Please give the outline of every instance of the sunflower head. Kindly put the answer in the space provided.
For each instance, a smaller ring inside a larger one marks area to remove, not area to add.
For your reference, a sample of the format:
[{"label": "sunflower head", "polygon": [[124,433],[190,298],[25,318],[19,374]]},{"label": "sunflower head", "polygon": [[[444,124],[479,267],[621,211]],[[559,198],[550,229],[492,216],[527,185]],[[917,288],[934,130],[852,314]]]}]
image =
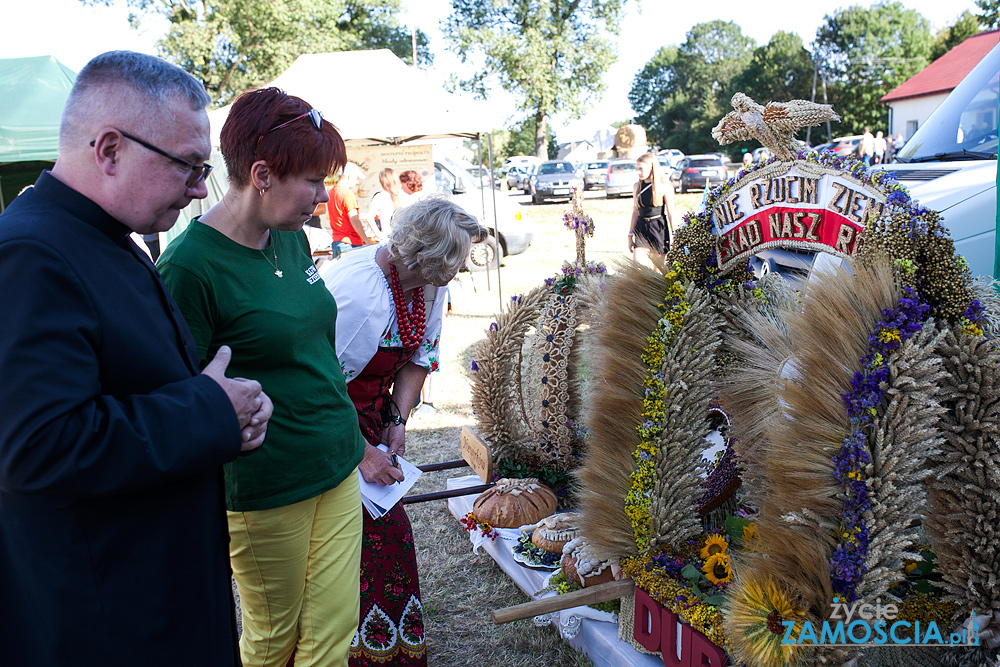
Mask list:
[{"label": "sunflower head", "polygon": [[782,644],[787,622],[793,623],[793,636],[797,637],[807,613],[786,588],[769,578],[758,579],[752,574],[749,578],[739,577],[727,589],[728,602],[725,611],[725,631],[733,650],[732,654],[737,663],[757,665],[761,667],[784,667],[800,664],[803,657],[802,647],[792,644]]},{"label": "sunflower head", "polygon": [[719,552],[710,556],[706,561],[702,569],[707,579],[713,584],[727,583],[732,580],[732,571],[729,556],[725,553]]},{"label": "sunflower head", "polygon": [[708,536],[700,552],[701,558],[707,561],[711,556],[721,553],[724,554],[728,549],[728,543],[722,536],[714,534]]}]

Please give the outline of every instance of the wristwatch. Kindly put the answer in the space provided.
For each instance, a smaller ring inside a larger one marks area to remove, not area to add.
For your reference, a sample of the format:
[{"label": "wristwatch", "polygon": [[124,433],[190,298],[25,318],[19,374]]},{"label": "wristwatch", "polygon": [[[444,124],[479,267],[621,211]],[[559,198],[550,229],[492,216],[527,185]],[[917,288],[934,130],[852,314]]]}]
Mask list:
[{"label": "wristwatch", "polygon": [[406,420],[399,415],[392,415],[389,419],[389,423],[396,425],[406,425]]}]

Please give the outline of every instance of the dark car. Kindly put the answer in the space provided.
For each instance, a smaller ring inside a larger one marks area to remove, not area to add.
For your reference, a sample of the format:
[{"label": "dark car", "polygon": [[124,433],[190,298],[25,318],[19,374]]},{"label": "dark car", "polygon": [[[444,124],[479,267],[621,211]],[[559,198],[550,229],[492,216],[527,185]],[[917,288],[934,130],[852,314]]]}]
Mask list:
[{"label": "dark car", "polygon": [[579,175],[575,166],[570,162],[562,160],[542,162],[529,180],[529,190],[534,204],[539,204],[548,199],[570,199],[574,190],[583,188],[583,180]]},{"label": "dark car", "polygon": [[678,164],[670,178],[676,192],[685,193],[692,188],[702,189],[715,187],[726,181],[728,174],[724,161],[716,155],[695,155],[684,157]]}]

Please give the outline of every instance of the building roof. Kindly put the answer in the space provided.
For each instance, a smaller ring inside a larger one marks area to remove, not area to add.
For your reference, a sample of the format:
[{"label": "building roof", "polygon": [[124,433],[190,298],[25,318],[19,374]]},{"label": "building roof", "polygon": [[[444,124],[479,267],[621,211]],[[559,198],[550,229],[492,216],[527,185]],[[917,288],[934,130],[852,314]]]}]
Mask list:
[{"label": "building roof", "polygon": [[905,99],[950,92],[982,59],[1000,40],[1000,30],[994,30],[975,35],[968,38],[881,98],[883,104]]}]

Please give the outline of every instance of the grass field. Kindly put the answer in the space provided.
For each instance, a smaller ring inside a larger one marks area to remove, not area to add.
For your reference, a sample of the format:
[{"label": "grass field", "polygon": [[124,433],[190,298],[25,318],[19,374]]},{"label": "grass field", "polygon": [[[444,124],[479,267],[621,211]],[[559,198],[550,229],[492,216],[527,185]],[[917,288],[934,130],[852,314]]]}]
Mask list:
[{"label": "grass field", "polygon": [[[473,555],[467,533],[448,512],[445,500],[408,506],[417,548],[429,659],[431,667],[464,667],[471,665],[506,667],[532,666],[563,667],[592,664],[562,641],[553,627],[536,628],[529,619],[498,627],[492,624],[489,611],[528,600],[487,555]],[[498,280],[496,274],[461,274],[461,287],[452,288],[453,313],[445,319],[442,335],[441,371],[434,374],[432,399],[439,412],[431,417],[411,421],[407,428],[407,456],[417,465],[460,458],[459,435],[462,425],[476,425],[470,404],[469,369],[474,351],[496,313],[514,295],[526,292],[558,272],[564,260],[575,259],[575,235],[563,227],[562,216],[569,204],[524,205],[522,214],[536,230],[532,246],[523,254],[506,258]],[[605,262],[611,269],[616,261],[632,258],[626,247],[631,199],[606,200],[601,190],[586,193],[585,210],[596,220],[596,235],[587,241],[587,260]],[[412,493],[421,493],[444,489],[446,477],[472,474],[468,469],[423,474]],[[691,210],[701,202],[701,193],[676,197],[682,212]],[[526,203],[527,197],[515,197]]]}]

